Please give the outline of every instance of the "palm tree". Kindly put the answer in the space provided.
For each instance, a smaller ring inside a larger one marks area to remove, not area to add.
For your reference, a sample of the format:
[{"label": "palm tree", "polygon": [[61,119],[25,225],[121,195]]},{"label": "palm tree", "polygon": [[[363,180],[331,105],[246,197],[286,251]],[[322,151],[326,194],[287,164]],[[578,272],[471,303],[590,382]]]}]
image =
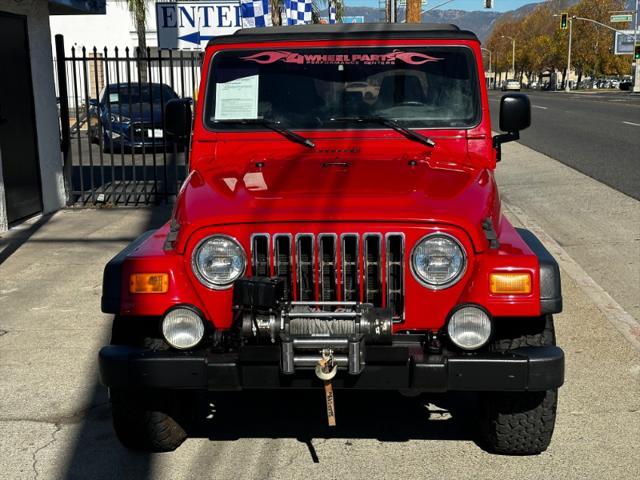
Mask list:
[{"label": "palm tree", "polygon": [[[126,1],[131,17],[135,25],[138,41],[138,52],[139,58],[146,58],[147,49],[146,38],[147,16],[147,5],[146,0],[120,0],[122,1]],[[147,83],[147,70],[146,65],[142,62],[139,73],[140,79],[142,83]]]}]

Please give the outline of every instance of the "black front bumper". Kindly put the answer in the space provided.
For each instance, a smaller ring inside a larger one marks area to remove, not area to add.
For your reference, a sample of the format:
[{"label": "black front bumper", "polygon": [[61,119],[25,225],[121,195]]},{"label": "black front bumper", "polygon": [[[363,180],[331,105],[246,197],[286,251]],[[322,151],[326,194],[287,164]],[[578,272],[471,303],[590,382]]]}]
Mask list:
[{"label": "black front bumper", "polygon": [[[560,387],[564,380],[564,353],[556,346],[520,348],[506,353],[457,354],[428,355],[419,346],[395,344],[387,346],[367,345],[364,371],[357,375],[350,375],[342,369],[332,381],[336,388],[379,390],[411,389],[426,392],[467,391],[539,391]],[[152,351],[126,346],[105,346],[100,350],[99,357],[101,382],[108,387],[123,388],[199,389],[225,391],[246,389],[315,388],[322,384],[312,370],[298,370],[294,375],[282,375],[279,364],[280,350],[278,346],[243,347],[239,353],[224,353]]]}]

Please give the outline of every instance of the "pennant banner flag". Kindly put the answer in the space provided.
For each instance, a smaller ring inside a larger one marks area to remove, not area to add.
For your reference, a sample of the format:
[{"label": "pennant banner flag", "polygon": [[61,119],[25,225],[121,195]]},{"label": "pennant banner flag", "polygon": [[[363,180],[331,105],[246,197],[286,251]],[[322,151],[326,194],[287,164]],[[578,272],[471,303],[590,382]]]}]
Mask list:
[{"label": "pennant banner flag", "polygon": [[335,2],[331,1],[329,3],[329,24],[335,24],[336,22],[337,14],[337,10]]},{"label": "pennant banner flag", "polygon": [[240,15],[242,19],[242,27],[246,28],[257,27],[267,27],[272,26],[272,21],[269,3],[269,0],[241,0],[240,11]]},{"label": "pennant banner flag", "polygon": [[312,23],[312,0],[285,0],[285,8],[288,25],[308,24]]}]

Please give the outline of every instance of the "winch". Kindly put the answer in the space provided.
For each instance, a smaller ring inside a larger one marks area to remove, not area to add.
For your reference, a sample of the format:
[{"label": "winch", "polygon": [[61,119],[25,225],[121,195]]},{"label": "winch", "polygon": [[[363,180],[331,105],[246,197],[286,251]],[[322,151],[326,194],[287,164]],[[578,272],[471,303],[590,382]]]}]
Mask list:
[{"label": "winch", "polygon": [[237,326],[244,341],[281,344],[281,370],[283,374],[293,374],[296,369],[316,369],[322,360],[330,357],[332,365],[355,376],[364,370],[364,352],[366,344],[391,344],[392,320],[390,311],[370,304],[351,301],[290,301],[286,299],[283,278],[252,277],[240,279],[235,283],[233,300]]}]

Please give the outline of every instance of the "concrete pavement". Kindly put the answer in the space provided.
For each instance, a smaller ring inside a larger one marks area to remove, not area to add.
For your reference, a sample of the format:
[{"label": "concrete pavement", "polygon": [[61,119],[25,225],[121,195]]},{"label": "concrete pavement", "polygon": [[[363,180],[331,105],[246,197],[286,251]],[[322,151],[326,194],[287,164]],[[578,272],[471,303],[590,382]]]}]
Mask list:
[{"label": "concrete pavement", "polygon": [[[337,393],[338,428],[331,430],[324,426],[320,391],[290,396],[278,394],[236,394],[211,397],[213,419],[205,423],[203,430],[174,453],[155,455],[131,453],[119,445],[111,430],[106,393],[97,383],[96,352],[109,338],[110,318],[99,311],[102,268],[107,260],[139,233],[162,222],[168,211],[140,209],[66,211],[32,222],[0,238],[0,409],[0,467],[3,477],[14,479],[45,478],[294,478],[597,478],[634,479],[640,477],[640,354],[611,324],[580,283],[563,272],[564,313],[556,317],[558,341],[567,354],[567,381],[561,391],[556,432],[549,451],[537,457],[500,457],[485,453],[471,440],[472,433],[463,418],[450,415],[441,399],[405,398],[395,394]],[[520,145],[509,144],[497,174],[506,204],[536,222],[569,252],[622,306],[636,316],[639,293],[638,216],[640,203]],[[455,396],[453,404],[474,402],[473,396]]]}]

